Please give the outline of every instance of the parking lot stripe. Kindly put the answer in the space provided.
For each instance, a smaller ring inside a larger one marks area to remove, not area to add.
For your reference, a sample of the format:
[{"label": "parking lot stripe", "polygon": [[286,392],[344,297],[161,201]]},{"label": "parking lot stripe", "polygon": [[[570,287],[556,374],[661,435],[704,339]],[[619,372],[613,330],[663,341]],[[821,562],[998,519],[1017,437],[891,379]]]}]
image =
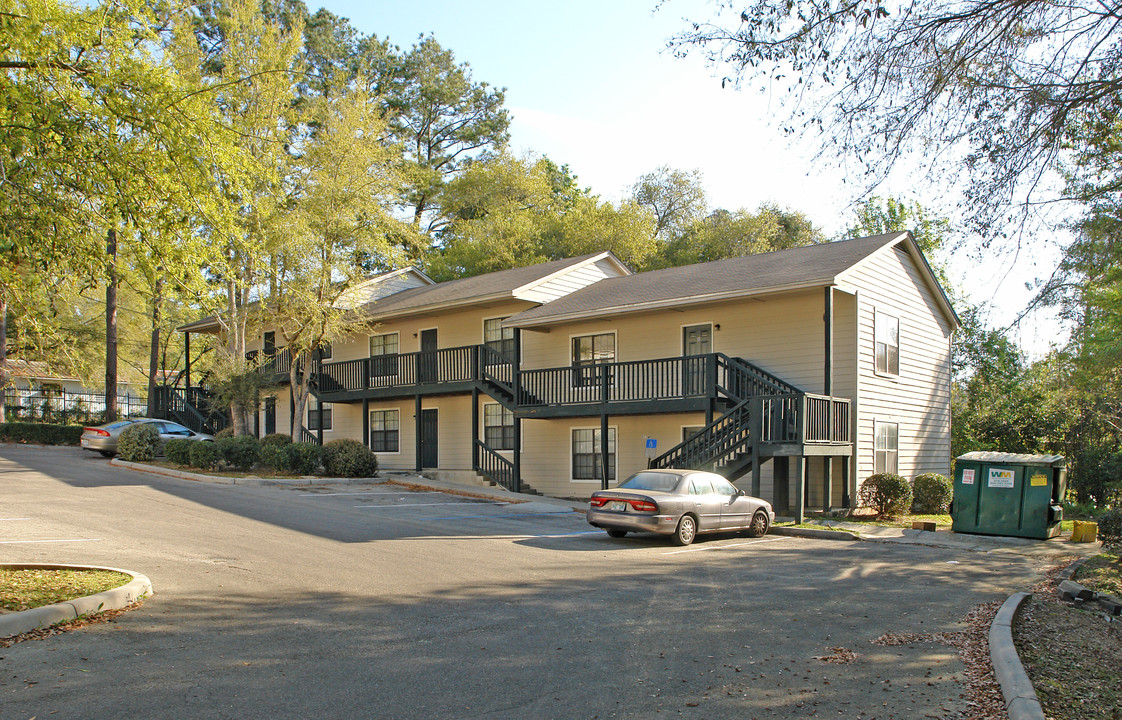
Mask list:
[{"label": "parking lot stripe", "polygon": [[440,491],[415,491],[403,490],[398,492],[373,491],[353,492],[323,493],[304,493],[299,495],[299,497],[323,497],[346,496],[371,495],[404,495],[411,494],[415,495],[424,494],[441,494]]},{"label": "parking lot stripe", "polygon": [[33,540],[11,541],[0,541],[0,544],[24,544],[47,543],[58,543],[81,542],[91,542],[100,541],[100,539],[53,539],[49,540]]},{"label": "parking lot stripe", "polygon": [[446,505],[503,505],[508,503],[500,502],[468,502],[427,503],[409,504],[381,505],[359,505],[353,507],[364,509],[395,509],[405,507],[430,507]]},{"label": "parking lot stripe", "polygon": [[565,515],[574,514],[570,511],[566,511],[537,513],[521,513],[494,515],[480,515],[458,516],[452,516],[436,518],[428,518],[432,520],[451,520],[464,519],[487,518],[499,518],[522,517],[530,518],[534,517],[558,515]]},{"label": "parking lot stripe", "polygon": [[777,541],[787,539],[786,537],[778,537],[774,538],[768,538],[727,545],[713,546],[693,547],[680,550],[663,553],[665,555],[669,555],[693,552],[697,552],[711,550],[719,550],[730,549],[750,545]]}]

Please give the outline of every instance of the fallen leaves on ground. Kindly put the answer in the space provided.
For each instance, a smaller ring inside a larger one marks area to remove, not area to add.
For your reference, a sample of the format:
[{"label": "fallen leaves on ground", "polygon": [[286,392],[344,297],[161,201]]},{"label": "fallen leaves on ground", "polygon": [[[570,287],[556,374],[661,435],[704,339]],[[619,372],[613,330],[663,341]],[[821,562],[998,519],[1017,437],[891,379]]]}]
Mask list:
[{"label": "fallen leaves on ground", "polygon": [[18,643],[33,640],[41,640],[91,625],[117,621],[118,617],[126,612],[140,607],[144,601],[138,601],[119,609],[106,610],[101,612],[80,617],[76,619],[37,629],[5,638],[0,638],[0,648],[6,648]]}]

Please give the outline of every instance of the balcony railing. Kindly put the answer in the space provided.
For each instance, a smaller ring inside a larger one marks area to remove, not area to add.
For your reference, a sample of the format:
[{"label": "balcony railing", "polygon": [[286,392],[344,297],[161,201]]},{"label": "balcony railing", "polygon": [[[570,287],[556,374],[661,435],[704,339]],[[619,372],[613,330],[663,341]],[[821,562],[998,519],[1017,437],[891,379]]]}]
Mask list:
[{"label": "balcony railing", "polygon": [[761,442],[777,444],[790,443],[850,443],[850,403],[848,399],[803,393],[789,395],[763,396],[754,399],[759,405],[761,432]]},{"label": "balcony railing", "polygon": [[267,354],[263,351],[253,350],[246,353],[247,360],[253,361],[260,360],[257,371],[264,376],[286,376],[290,373],[292,359],[291,351],[288,347],[274,350],[271,354]]}]

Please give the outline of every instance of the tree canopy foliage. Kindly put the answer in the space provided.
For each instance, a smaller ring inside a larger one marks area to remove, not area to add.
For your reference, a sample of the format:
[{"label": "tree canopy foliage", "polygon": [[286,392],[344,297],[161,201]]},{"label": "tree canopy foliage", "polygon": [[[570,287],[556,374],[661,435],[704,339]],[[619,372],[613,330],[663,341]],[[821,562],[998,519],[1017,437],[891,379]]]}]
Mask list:
[{"label": "tree canopy foliage", "polygon": [[[1035,203],[1069,197],[1088,199],[1118,187],[1118,165],[1103,164],[1099,152],[1081,152],[1112,133],[1122,107],[1122,55],[1115,4],[1080,0],[1075,2],[963,0],[894,4],[870,0],[755,0],[720,3],[717,18],[696,21],[670,42],[678,53],[698,51],[729,71],[726,82],[759,82],[762,87],[787,94],[792,112],[785,129],[794,133],[809,127],[821,130],[822,149],[861,161],[872,184],[884,178],[909,151],[921,152],[924,166],[943,172],[944,183],[967,178],[966,207],[973,231],[992,238],[995,217],[1013,202],[1025,210]],[[1069,178],[1065,195],[1049,177],[1061,172]]]}]

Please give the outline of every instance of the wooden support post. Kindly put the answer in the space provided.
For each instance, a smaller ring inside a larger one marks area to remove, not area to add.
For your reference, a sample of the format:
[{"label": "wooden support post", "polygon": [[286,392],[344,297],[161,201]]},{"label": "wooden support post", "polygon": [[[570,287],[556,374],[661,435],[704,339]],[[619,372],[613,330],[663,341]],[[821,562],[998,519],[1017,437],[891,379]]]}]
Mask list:
[{"label": "wooden support post", "polygon": [[851,464],[853,460],[851,457],[845,457],[842,466],[842,481],[844,489],[843,505],[849,510],[853,510],[855,506],[856,487],[852,480],[855,475],[851,470]]},{"label": "wooden support post", "polygon": [[788,457],[774,457],[773,462],[773,508],[779,513],[785,515],[789,512],[790,465]]},{"label": "wooden support post", "polygon": [[752,469],[751,494],[755,497],[760,497],[761,490],[760,445],[760,438],[762,431],[761,415],[763,402],[757,399],[752,401],[750,408],[749,427],[749,434],[752,456]]},{"label": "wooden support post", "polygon": [[824,490],[823,509],[824,512],[829,512],[832,505],[832,474],[833,456],[824,456],[823,461],[823,486]]},{"label": "wooden support post", "polygon": [[522,419],[515,414],[514,421],[514,446],[512,455],[513,471],[513,486],[512,490],[515,492],[522,492],[521,463],[522,427]]},{"label": "wooden support post", "polygon": [[475,472],[479,470],[479,450],[475,443],[479,441],[479,402],[480,396],[478,387],[472,388],[471,425],[471,446],[472,468]]},{"label": "wooden support post", "polygon": [[184,344],[185,366],[184,377],[187,389],[191,386],[191,368],[190,345],[190,332],[184,331]]},{"label": "wooden support post", "polygon": [[609,456],[609,436],[608,415],[604,412],[601,416],[601,441],[600,445],[601,461],[602,489],[607,490],[609,487],[609,464],[608,460]]},{"label": "wooden support post", "polygon": [[799,524],[803,523],[805,519],[805,474],[806,459],[802,456],[793,458],[795,467],[795,471],[794,476],[796,493],[795,502],[795,522]]},{"label": "wooden support post", "polygon": [[422,398],[419,394],[415,396],[415,458],[416,472],[421,474],[422,468],[422,405]]},{"label": "wooden support post", "polygon": [[369,398],[363,398],[362,404],[363,420],[363,442],[369,449],[371,446],[370,437]]}]

